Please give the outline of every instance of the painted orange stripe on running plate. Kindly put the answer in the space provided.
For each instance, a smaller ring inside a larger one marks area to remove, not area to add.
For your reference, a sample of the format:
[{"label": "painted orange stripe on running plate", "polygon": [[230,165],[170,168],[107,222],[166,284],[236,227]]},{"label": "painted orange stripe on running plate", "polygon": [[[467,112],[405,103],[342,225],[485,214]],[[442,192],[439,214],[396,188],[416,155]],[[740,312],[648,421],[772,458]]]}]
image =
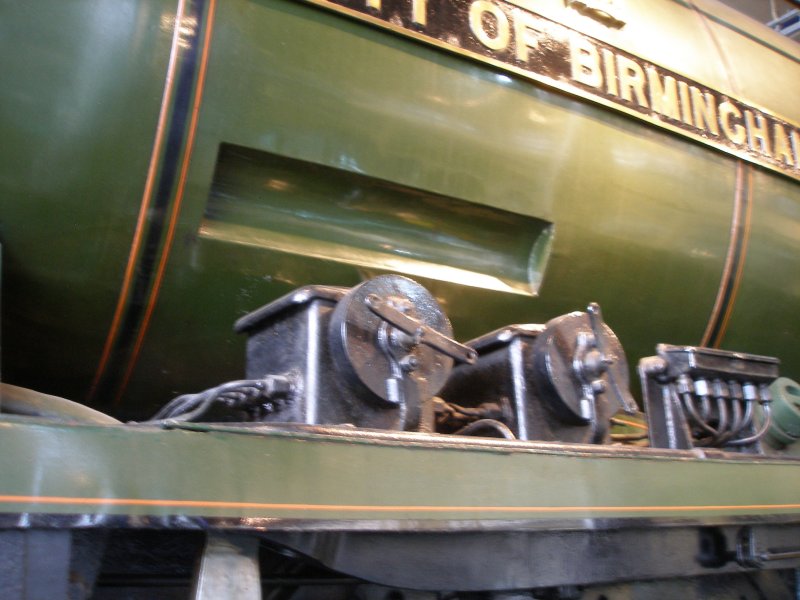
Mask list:
[{"label": "painted orange stripe on running plate", "polygon": [[133,279],[153,193],[161,153],[166,135],[166,127],[175,85],[175,76],[180,50],[180,26],[184,18],[187,0],[179,0],[177,7],[167,71],[158,120],[143,192],[133,238],[114,315],[88,395],[89,399],[93,398],[108,365],[114,344],[118,336]]},{"label": "painted orange stripe on running plate", "polygon": [[687,512],[707,512],[733,510],[800,510],[800,504],[745,504],[715,505],[601,506],[481,506],[397,505],[355,505],[247,502],[200,500],[177,500],[122,498],[103,498],[40,496],[0,495],[0,504],[30,504],[116,506],[138,506],[253,509],[276,510],[300,510],[312,512],[330,512],[334,511],[351,512],[493,512],[538,513],[611,512],[670,512],[674,511]]},{"label": "painted orange stripe on running plate", "polygon": [[648,427],[644,424],[631,421],[617,417],[613,417],[613,421],[617,423],[646,431],[648,430]]},{"label": "painted orange stripe on running plate", "polygon": [[208,9],[206,32],[202,50],[195,96],[191,114],[190,122],[175,199],[172,207],[168,229],[148,302],[126,370],[115,398],[115,404],[119,402],[129,382],[135,368],[157,301],[174,240],[175,232],[182,205],[190,162],[194,147],[197,126],[206,78],[209,52],[213,29],[216,4],[216,0],[210,0]]}]

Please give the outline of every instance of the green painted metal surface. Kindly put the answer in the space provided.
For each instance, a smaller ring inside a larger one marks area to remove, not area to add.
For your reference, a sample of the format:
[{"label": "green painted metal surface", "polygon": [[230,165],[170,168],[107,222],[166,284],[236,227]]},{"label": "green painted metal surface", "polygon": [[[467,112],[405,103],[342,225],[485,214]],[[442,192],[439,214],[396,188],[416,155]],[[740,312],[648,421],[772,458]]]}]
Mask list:
[{"label": "green painted metal surface", "polygon": [[[513,294],[432,278],[419,278],[442,302],[461,341],[510,322],[540,322],[598,300],[632,360],[651,354],[655,343],[698,344],[710,318],[728,251],[738,166],[732,157],[592,104],[518,79],[469,60],[291,0],[189,1],[177,37],[174,30],[177,2],[86,0],[70,3],[41,1],[5,7],[2,23],[0,77],[13,83],[0,96],[0,209],[4,250],[3,375],[10,382],[81,400],[122,417],[142,418],[173,395],[241,376],[245,343],[230,332],[234,319],[296,287],[311,283],[351,285],[383,271],[379,260],[355,264],[239,242],[206,231],[223,144],[326,168],[313,184],[323,190],[327,171],[352,177],[354,194],[376,180],[425,197],[445,197],[520,215],[520,219],[552,226],[538,296]],[[799,192],[796,182],[754,168],[752,232],[741,285],[723,347],[780,356],[786,376],[800,377],[800,356],[792,336],[797,327]],[[629,26],[616,35],[584,21],[582,31],[726,91],[744,90],[758,64],[730,73],[695,12],[678,2],[632,8]],[[156,159],[155,197],[165,190],[144,213],[142,242],[130,272],[131,286],[119,304],[148,177],[173,46],[175,85],[166,105],[165,131],[169,132]],[[667,34],[646,44],[654,23],[687,33],[683,44],[664,46]],[[758,81],[758,103],[768,104],[783,92],[785,81]],[[733,36],[723,50],[732,55],[747,51],[758,40]],[[284,201],[279,188],[266,195],[238,200],[252,204]],[[544,3],[540,10],[553,18],[563,3]],[[173,181],[165,175],[171,147],[175,152]],[[272,170],[262,170],[263,186],[276,179]],[[355,222],[341,221],[342,240]],[[796,65],[783,53],[769,59]],[[421,215],[410,211],[409,224]]]},{"label": "green painted metal surface", "polygon": [[0,98],[0,209],[3,244],[5,248],[2,325],[8,347],[3,359],[5,381],[41,381],[43,371],[53,378],[49,390],[62,390],[79,400],[84,393],[102,345],[102,331],[110,322],[148,164],[170,50],[170,24],[160,20],[175,8],[172,2],[121,3],[86,1],[73,2],[24,3],[4,6],[0,27],[3,59],[0,65],[0,77],[7,84]]},{"label": "green painted metal surface", "polygon": [[13,513],[175,515],[214,517],[303,519],[315,522],[326,520],[370,520],[385,528],[424,527],[424,522],[479,521],[523,521],[545,524],[588,518],[720,518],[752,515],[784,515],[793,520],[800,516],[800,487],[797,461],[700,459],[687,452],[626,454],[624,449],[561,448],[495,441],[484,444],[415,435],[364,437],[356,434],[270,431],[232,432],[231,428],[197,425],[195,431],[158,429],[147,427],[46,425],[7,421],[0,424],[4,451],[0,455],[0,511]]}]

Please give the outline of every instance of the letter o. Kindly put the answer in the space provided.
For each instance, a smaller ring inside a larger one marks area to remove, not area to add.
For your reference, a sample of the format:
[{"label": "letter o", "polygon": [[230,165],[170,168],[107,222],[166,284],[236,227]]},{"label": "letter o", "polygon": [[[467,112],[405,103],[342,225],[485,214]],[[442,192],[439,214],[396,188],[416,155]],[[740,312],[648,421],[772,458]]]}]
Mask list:
[{"label": "letter o", "polygon": [[[510,40],[510,25],[507,17],[503,11],[497,6],[488,0],[476,0],[470,5],[469,18],[469,22],[472,32],[483,45],[492,50],[502,50],[508,47]],[[483,15],[488,13],[493,17],[496,23],[496,35],[494,36],[484,28]]]}]

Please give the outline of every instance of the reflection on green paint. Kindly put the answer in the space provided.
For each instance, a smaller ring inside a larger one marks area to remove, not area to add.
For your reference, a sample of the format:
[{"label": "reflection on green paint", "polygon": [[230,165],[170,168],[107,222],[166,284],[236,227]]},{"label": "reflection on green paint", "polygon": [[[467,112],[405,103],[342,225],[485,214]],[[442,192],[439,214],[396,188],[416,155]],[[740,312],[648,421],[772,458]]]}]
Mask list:
[{"label": "reflection on green paint", "polygon": [[221,146],[213,186],[199,235],[222,241],[385,270],[475,287],[531,296],[535,295],[541,282],[552,240],[552,224],[539,219],[406,187],[356,173],[230,145]]}]

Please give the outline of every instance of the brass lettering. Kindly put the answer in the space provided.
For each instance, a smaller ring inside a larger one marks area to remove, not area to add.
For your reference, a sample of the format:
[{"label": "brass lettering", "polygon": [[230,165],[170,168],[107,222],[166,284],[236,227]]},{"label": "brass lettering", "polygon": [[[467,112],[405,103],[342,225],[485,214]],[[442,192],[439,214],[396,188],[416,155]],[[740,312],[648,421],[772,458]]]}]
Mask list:
[{"label": "brass lettering", "polygon": [[[469,22],[471,30],[481,44],[492,50],[502,50],[508,47],[510,40],[510,27],[508,19],[503,11],[493,3],[487,0],[476,0],[470,5],[469,18]],[[491,15],[496,24],[495,36],[484,28],[484,15]]]},{"label": "brass lettering", "polygon": [[681,119],[686,124],[692,126],[693,124],[691,113],[691,103],[689,95],[689,87],[687,83],[683,81],[679,81],[678,84],[679,93],[681,109]]},{"label": "brass lettering", "polygon": [[415,24],[425,27],[427,24],[427,0],[412,0],[412,20]]},{"label": "brass lettering", "polygon": [[574,33],[571,36],[571,66],[572,78],[576,81],[595,88],[601,88],[603,83],[603,75],[600,66],[600,57],[596,47],[590,41],[580,34]]},{"label": "brass lettering", "polygon": [[527,63],[529,57],[528,54],[529,48],[538,48],[538,39],[535,35],[531,35],[532,32],[539,33],[543,33],[539,25],[539,21],[531,14],[526,11],[520,10],[514,10],[514,17],[515,42],[516,50],[516,59]]},{"label": "brass lettering", "polygon": [[[758,151],[771,157],[768,134],[768,124],[767,120],[763,115],[759,114],[754,115],[750,110],[745,110],[745,121],[747,133],[747,139],[749,148],[754,151]],[[756,148],[757,141],[759,148]]]},{"label": "brass lettering", "polygon": [[612,95],[619,95],[617,76],[616,71],[615,56],[612,52],[604,48],[601,51],[603,58],[603,64],[605,72],[606,88],[606,92]]},{"label": "brass lettering", "polygon": [[622,56],[618,56],[618,72],[620,92],[620,96],[625,100],[632,102],[635,94],[637,103],[644,108],[648,108],[648,103],[644,92],[645,78],[644,73],[640,65],[632,60]]},{"label": "brass lettering", "polygon": [[781,160],[786,164],[790,166],[795,166],[796,162],[792,152],[786,132],[784,128],[781,124],[776,122],[773,127],[774,152],[774,156],[777,160]]},{"label": "brass lettering", "polygon": [[[725,136],[734,144],[741,145],[745,142],[746,132],[744,127],[741,123],[742,115],[738,108],[727,100],[719,104],[719,122]],[[734,116],[738,120],[735,122],[731,121]]]},{"label": "brass lettering", "polygon": [[[615,46],[614,36],[595,39],[573,29],[568,25],[540,14],[534,0],[467,0],[467,16],[463,16],[464,5],[456,11],[462,16],[456,23],[449,19],[453,10],[440,10],[428,0],[392,0],[383,11],[383,0],[326,0],[323,4],[339,12],[479,61],[503,72],[512,72],[548,89],[552,87],[607,108],[623,112],[707,145],[800,180],[800,124],[786,122],[781,116],[754,107],[658,65]],[[568,4],[584,4],[576,0],[557,0]],[[616,0],[591,0],[608,3]],[[497,75],[504,82],[507,76]]]},{"label": "brass lettering", "polygon": [[704,129],[715,135],[719,135],[719,131],[716,112],[716,100],[713,95],[708,92],[704,93],[698,88],[690,86],[695,126],[699,129]]},{"label": "brass lettering", "polygon": [[677,89],[677,82],[672,76],[664,76],[663,83],[657,71],[654,67],[647,67],[646,71],[648,78],[650,97],[650,101],[653,111],[676,120],[680,119]]}]

